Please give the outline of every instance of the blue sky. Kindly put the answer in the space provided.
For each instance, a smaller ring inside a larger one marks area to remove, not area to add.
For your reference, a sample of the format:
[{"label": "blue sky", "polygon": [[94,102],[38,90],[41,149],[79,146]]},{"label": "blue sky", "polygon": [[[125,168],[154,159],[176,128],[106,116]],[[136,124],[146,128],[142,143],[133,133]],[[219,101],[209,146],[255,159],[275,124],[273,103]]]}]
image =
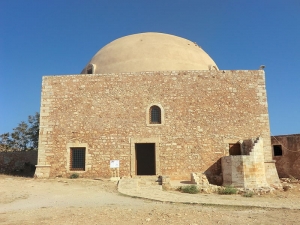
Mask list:
[{"label": "blue sky", "polygon": [[299,74],[300,56],[300,0],[254,0],[250,1],[242,0],[208,0],[204,1],[200,0],[154,0],[150,1],[142,0],[116,0],[112,1],[98,0],[53,0],[49,1],[33,0],[0,0],[0,133],[9,132],[23,120],[27,121],[28,115],[32,115],[39,110],[40,104],[41,80],[43,75],[68,74],[78,74],[95,53],[106,44],[120,37],[131,34],[150,31],[167,33],[176,35],[198,43],[214,60],[220,69],[229,70],[241,69],[246,70],[258,69],[261,64],[265,66],[271,130],[272,135],[300,133],[300,78]]}]

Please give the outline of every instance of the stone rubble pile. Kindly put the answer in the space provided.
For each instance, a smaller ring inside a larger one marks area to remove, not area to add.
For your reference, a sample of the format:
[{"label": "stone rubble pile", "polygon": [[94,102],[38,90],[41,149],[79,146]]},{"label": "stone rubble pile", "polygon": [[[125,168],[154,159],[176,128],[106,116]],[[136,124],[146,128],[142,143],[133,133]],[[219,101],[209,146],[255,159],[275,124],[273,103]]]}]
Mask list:
[{"label": "stone rubble pile", "polygon": [[273,193],[273,192],[275,189],[271,187],[261,187],[259,188],[237,188],[238,190],[237,194],[243,194],[251,192],[257,195],[262,195],[266,194]]},{"label": "stone rubble pile", "polygon": [[281,182],[284,183],[300,183],[300,180],[296,178],[290,177],[292,178],[280,178]]},{"label": "stone rubble pile", "polygon": [[[237,194],[243,194],[251,192],[254,194],[259,195],[263,195],[272,193],[276,190],[280,190],[287,191],[295,187],[291,184],[294,183],[300,183],[300,180],[292,177],[293,178],[282,178],[280,179],[282,186],[276,186],[272,185],[271,187],[247,188],[236,188],[237,190]],[[191,180],[190,184],[192,185],[196,185],[201,193],[218,193],[219,189],[226,188],[223,186],[219,186],[210,184],[205,174],[206,173],[200,172],[191,173]],[[168,190],[181,188],[178,186],[179,187],[171,186],[170,183],[170,178],[167,176],[162,176],[158,179],[160,179],[161,183],[165,188],[163,189]]]},{"label": "stone rubble pile", "polygon": [[197,185],[200,191],[200,192],[207,193],[213,193],[218,191],[219,190],[219,186],[210,184],[205,174],[206,173],[191,173],[191,183]]},{"label": "stone rubble pile", "polygon": [[295,187],[292,184],[292,183],[297,184],[295,183],[300,183],[299,179],[297,179],[293,177],[289,178],[280,178],[282,185],[284,191],[289,191],[287,190],[292,189]]}]

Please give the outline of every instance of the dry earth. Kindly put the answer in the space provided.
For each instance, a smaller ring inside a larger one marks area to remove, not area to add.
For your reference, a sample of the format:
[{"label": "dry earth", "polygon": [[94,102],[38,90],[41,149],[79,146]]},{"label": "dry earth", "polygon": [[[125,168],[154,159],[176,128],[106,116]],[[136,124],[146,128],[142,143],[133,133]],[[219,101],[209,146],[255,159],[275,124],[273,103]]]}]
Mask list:
[{"label": "dry earth", "polygon": [[[194,224],[192,225],[208,224],[300,224],[299,214],[300,210],[283,208],[279,209],[267,208],[226,206],[208,205],[184,204],[177,204],[158,202],[124,196],[118,193],[116,189],[116,183],[105,180],[99,180],[77,179],[76,180],[57,178],[58,179],[35,179],[0,175],[0,224],[115,224]],[[294,188],[285,191],[277,191],[276,193],[263,196],[255,196],[249,199],[249,201],[258,201],[263,198],[267,198],[271,201],[276,199],[290,199],[300,204],[300,184],[293,184]],[[217,203],[217,195],[211,194],[213,203]],[[234,196],[228,196],[228,198],[234,198]],[[201,194],[197,195],[201,198]]]}]

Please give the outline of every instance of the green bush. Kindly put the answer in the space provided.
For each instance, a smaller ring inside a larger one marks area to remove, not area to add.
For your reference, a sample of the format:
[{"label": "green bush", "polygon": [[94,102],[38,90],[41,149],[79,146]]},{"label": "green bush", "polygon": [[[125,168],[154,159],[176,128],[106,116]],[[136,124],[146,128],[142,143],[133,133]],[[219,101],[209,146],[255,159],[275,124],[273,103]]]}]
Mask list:
[{"label": "green bush", "polygon": [[185,193],[194,194],[199,193],[199,190],[196,185],[191,185],[187,186],[184,186],[180,188],[180,192],[181,191]]},{"label": "green bush", "polygon": [[245,192],[242,196],[245,197],[253,197],[254,193],[255,192],[250,191]]},{"label": "green bush", "polygon": [[79,177],[79,174],[75,173],[74,173],[70,175],[70,179],[75,179]]},{"label": "green bush", "polygon": [[218,192],[218,193],[222,195],[228,195],[235,194],[237,193],[237,189],[231,186],[227,186],[223,188],[220,188]]}]

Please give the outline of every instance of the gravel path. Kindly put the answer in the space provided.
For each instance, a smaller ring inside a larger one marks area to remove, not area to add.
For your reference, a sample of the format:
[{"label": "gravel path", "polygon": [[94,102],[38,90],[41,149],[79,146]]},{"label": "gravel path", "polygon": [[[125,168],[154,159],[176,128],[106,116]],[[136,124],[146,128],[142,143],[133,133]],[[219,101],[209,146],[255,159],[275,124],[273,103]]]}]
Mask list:
[{"label": "gravel path", "polygon": [[[299,224],[298,216],[300,212],[298,209],[274,208],[266,208],[231,206],[220,206],[195,204],[167,203],[125,196],[117,192],[116,183],[105,180],[96,180],[78,179],[74,180],[66,179],[45,179],[45,180],[6,176],[0,175],[0,224],[120,224],[191,224],[195,225],[204,224]],[[263,199],[271,203],[283,199],[286,201],[300,202],[298,186],[287,192],[280,192],[272,195],[250,198],[250,201],[259,201]],[[213,196],[211,202],[218,204],[218,195],[208,195],[206,197]],[[220,196],[223,198],[239,198],[239,196]],[[200,198],[205,195],[200,194],[196,197]],[[173,193],[177,195],[184,195],[179,193]]]}]

